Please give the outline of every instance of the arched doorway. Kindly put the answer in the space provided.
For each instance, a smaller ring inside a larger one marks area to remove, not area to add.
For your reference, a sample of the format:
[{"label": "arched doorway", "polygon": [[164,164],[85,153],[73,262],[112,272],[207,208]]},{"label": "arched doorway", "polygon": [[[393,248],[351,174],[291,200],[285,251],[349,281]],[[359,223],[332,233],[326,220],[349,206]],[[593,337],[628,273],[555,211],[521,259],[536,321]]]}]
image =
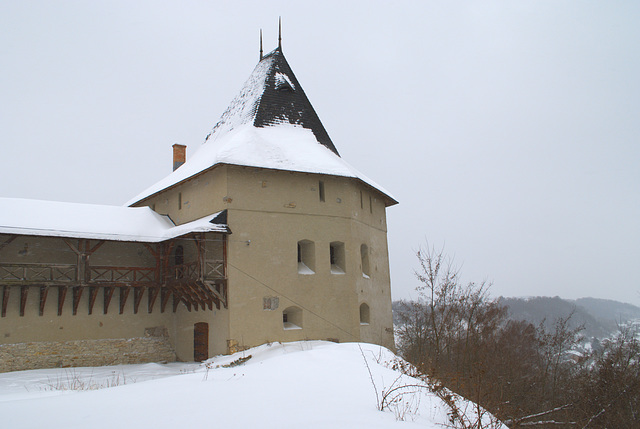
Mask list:
[{"label": "arched doorway", "polygon": [[204,322],[199,322],[194,324],[194,361],[200,362],[208,359],[208,350],[209,328],[208,323]]}]

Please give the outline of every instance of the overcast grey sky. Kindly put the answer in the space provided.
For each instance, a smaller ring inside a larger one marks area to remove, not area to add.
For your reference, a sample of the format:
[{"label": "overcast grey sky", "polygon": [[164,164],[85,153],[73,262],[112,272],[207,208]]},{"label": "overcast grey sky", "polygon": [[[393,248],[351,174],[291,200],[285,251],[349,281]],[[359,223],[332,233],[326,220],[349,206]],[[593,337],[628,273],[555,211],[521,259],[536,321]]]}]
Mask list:
[{"label": "overcast grey sky", "polygon": [[454,255],[465,280],[493,281],[492,296],[546,295],[573,298],[588,296],[640,303],[640,2],[598,1],[325,1],[321,2],[109,1],[3,1],[0,5],[0,160],[0,196],[120,205],[171,171],[171,144],[188,144],[188,156],[199,146],[258,62],[258,30],[263,27],[266,52],[277,46],[277,16],[283,18],[283,51],[343,158],[391,192],[401,203],[388,211],[393,298],[415,297],[415,250],[427,240]]}]

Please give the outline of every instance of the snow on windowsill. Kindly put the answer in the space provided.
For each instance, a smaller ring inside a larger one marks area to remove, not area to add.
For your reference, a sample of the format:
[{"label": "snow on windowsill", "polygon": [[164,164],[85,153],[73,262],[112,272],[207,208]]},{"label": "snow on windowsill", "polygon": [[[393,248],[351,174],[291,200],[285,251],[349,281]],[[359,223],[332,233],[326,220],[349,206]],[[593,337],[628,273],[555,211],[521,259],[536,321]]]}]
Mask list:
[{"label": "snow on windowsill", "polygon": [[370,279],[370,276],[366,274],[363,272],[362,274],[363,278],[368,279]]},{"label": "snow on windowsill", "polygon": [[331,273],[334,274],[345,274],[345,271],[340,267],[334,264],[332,264],[331,267]]},{"label": "snow on windowsill", "polygon": [[303,262],[298,262],[298,273],[304,275],[311,275],[316,273],[311,269]]},{"label": "snow on windowsill", "polygon": [[296,330],[301,329],[303,328],[290,322],[285,322],[283,325],[284,330]]},{"label": "snow on windowsill", "polygon": [[369,323],[365,322],[360,322],[360,325],[363,326],[369,326]]}]

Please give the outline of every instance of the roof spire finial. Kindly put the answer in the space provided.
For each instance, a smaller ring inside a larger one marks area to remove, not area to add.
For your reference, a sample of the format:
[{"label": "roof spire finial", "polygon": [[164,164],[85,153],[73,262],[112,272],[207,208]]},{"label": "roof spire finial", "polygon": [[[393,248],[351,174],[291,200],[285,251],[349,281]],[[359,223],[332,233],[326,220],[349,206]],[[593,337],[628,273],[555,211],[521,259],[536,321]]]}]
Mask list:
[{"label": "roof spire finial", "polygon": [[282,39],[281,34],[281,17],[279,17],[279,30],[278,43],[278,47],[281,51],[282,48],[281,43]]},{"label": "roof spire finial", "polygon": [[264,59],[263,58],[263,46],[262,33],[262,29],[260,29],[260,60]]}]

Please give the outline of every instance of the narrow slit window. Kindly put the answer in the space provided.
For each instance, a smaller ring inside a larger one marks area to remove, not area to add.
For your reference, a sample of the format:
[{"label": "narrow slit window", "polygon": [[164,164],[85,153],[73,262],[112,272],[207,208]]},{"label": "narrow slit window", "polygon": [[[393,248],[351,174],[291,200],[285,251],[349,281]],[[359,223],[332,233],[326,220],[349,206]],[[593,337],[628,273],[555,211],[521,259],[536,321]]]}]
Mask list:
[{"label": "narrow slit window", "polygon": [[362,210],[363,208],[363,194],[361,190],[360,192],[360,204]]},{"label": "narrow slit window", "polygon": [[373,207],[372,202],[372,198],[373,197],[369,196],[369,203],[370,213],[374,212],[373,211],[372,209]]},{"label": "narrow slit window", "polygon": [[319,200],[322,202],[326,201],[325,200],[325,188],[324,183],[323,181],[319,181],[318,189],[319,191]]},{"label": "narrow slit window", "polygon": [[178,209],[181,210],[182,206],[182,196],[181,191],[178,195]]},{"label": "narrow slit window", "polygon": [[360,249],[361,253],[362,274],[364,278],[370,278],[370,271],[369,254],[369,250],[367,245],[366,244],[362,244]]}]

